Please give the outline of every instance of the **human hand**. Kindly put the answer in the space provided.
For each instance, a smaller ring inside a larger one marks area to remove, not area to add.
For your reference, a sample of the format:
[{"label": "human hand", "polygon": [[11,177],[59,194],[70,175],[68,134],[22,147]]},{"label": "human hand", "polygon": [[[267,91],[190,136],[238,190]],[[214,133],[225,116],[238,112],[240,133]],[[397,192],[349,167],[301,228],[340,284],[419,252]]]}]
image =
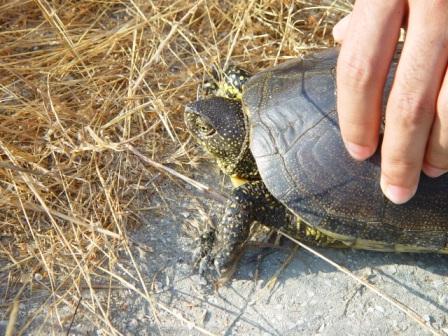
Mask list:
[{"label": "human hand", "polygon": [[378,145],[380,127],[383,90],[390,65],[400,33],[400,27],[406,26],[407,34],[386,109],[385,126],[382,148],[381,185],[384,194],[393,202],[398,204],[407,202],[416,192],[421,170],[430,177],[436,177],[448,172],[448,0],[357,0],[352,13],[337,24],[333,31],[334,39],[342,44],[337,66],[337,108],[342,136],[347,149],[355,159],[364,160],[374,153]]}]

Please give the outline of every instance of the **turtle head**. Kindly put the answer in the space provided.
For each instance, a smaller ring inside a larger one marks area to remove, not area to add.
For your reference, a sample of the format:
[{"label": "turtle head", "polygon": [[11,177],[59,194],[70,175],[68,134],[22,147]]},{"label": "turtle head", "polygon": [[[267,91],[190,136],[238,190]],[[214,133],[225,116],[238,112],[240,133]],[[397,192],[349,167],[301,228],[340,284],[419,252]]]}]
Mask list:
[{"label": "turtle head", "polygon": [[217,161],[219,166],[224,173],[228,175],[236,175],[240,177],[248,178],[258,176],[255,161],[252,156],[249,149],[249,139],[246,128],[246,122],[241,103],[239,100],[216,96],[211,97],[188,104],[185,110],[185,122],[189,131],[197,140]]}]

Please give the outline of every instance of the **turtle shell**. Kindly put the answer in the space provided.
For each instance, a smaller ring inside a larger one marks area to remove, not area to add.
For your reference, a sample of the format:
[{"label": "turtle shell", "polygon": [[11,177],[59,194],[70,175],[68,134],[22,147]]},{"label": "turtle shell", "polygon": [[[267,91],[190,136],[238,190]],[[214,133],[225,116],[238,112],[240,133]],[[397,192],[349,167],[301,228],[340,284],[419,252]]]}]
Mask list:
[{"label": "turtle shell", "polygon": [[371,249],[386,250],[397,250],[396,245],[419,247],[421,251],[447,250],[448,224],[448,173],[436,179],[429,178],[422,174],[416,195],[407,204],[395,205],[385,197],[380,188],[380,151],[366,161],[359,162],[351,158],[343,145],[335,107],[336,102],[335,70],[338,50],[332,49],[299,60],[295,60],[262,72],[250,79],[244,88],[243,101],[244,108],[249,116],[250,136],[250,147],[262,178],[270,192],[287,207],[311,226],[354,245],[358,242],[371,245]]}]

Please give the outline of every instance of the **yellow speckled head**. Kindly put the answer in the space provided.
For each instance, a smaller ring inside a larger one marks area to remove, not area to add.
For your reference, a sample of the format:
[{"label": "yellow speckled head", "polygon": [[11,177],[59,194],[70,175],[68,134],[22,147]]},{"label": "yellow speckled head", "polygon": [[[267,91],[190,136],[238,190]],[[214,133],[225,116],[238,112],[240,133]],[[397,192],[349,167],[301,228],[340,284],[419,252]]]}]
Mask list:
[{"label": "yellow speckled head", "polygon": [[222,171],[227,174],[249,179],[258,179],[259,177],[255,162],[249,149],[246,131],[246,126],[245,116],[242,110],[241,102],[238,100],[214,96],[187,105],[185,112],[185,120],[187,127],[190,132],[198,141],[217,161]]}]

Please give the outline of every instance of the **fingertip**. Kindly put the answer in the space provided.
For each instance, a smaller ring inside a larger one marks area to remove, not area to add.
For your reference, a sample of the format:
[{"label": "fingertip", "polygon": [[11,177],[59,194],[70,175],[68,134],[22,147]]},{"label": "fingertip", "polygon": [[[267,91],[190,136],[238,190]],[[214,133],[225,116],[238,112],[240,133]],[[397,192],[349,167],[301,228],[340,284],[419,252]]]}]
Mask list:
[{"label": "fingertip", "polygon": [[380,181],[381,188],[385,196],[392,202],[398,205],[403,204],[409,201],[415,194],[417,190],[417,185],[413,187],[404,187],[388,183],[384,177],[381,177],[381,183]]},{"label": "fingertip", "polygon": [[355,159],[360,161],[364,160],[368,158],[374,153],[375,149],[375,147],[374,147],[359,145],[348,141],[344,143],[350,155]]},{"label": "fingertip", "polygon": [[333,28],[332,32],[334,40],[338,43],[342,43],[343,40],[346,34],[347,28],[348,30],[349,19],[351,15],[352,14],[349,14],[338,22]]},{"label": "fingertip", "polygon": [[424,163],[422,169],[426,176],[427,175],[429,177],[436,178],[446,173],[448,171],[445,169],[443,169],[435,167],[432,165],[428,163]]}]

